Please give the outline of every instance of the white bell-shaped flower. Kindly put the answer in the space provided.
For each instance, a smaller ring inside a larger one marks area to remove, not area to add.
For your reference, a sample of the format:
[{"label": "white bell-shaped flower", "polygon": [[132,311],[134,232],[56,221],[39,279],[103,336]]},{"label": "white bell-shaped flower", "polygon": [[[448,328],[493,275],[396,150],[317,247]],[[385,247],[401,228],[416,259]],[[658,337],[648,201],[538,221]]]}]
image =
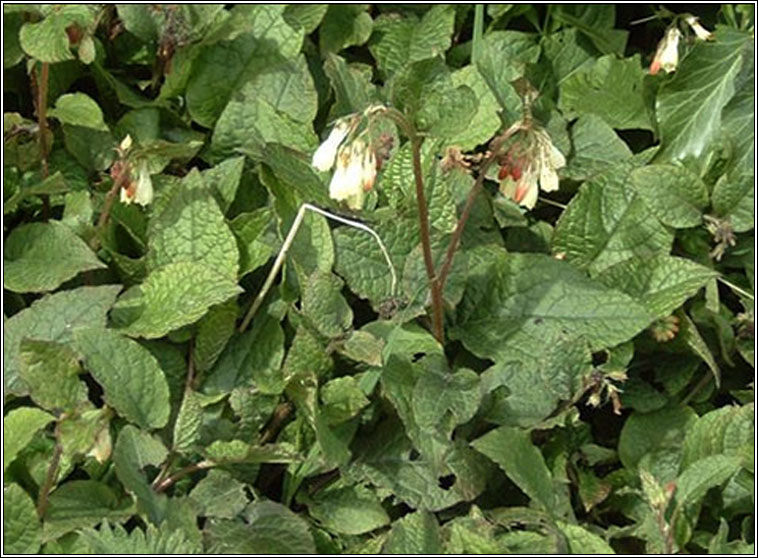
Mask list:
[{"label": "white bell-shaped flower", "polygon": [[693,16],[688,16],[685,20],[696,35],[699,39],[704,40],[709,40],[712,38],[713,34],[702,26],[699,22],[697,17]]},{"label": "white bell-shaped flower", "polygon": [[675,27],[671,27],[666,32],[663,38],[659,43],[653,60],[650,67],[650,74],[656,75],[661,68],[668,73],[675,71],[678,64],[678,46],[681,36],[681,32]]},{"label": "white bell-shaped flower", "polygon": [[120,199],[122,203],[130,204],[134,202],[140,205],[145,206],[153,201],[154,193],[151,177],[146,163],[143,162],[139,168],[137,180],[132,182],[127,188],[122,188],[120,192]]},{"label": "white bell-shaped flower", "polygon": [[329,194],[331,198],[340,201],[345,201],[350,209],[361,209],[365,195],[364,186],[367,176],[367,172],[365,166],[367,146],[363,141],[357,140],[350,145],[339,150],[337,157],[337,164],[329,186]]},{"label": "white bell-shaped flower", "polygon": [[334,127],[327,138],[317,149],[313,155],[312,160],[312,166],[318,170],[324,172],[328,171],[333,167],[338,150],[340,146],[349,133],[350,127],[349,121],[341,120]]}]

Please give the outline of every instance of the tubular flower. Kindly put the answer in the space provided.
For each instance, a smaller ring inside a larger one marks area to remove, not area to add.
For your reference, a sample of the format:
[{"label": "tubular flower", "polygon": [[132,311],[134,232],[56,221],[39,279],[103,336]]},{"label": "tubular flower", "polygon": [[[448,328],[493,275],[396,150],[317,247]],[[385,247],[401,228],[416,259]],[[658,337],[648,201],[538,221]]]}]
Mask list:
[{"label": "tubular flower", "polygon": [[702,26],[699,22],[697,17],[693,16],[688,16],[685,20],[696,35],[699,39],[704,40],[709,40],[712,38],[713,34]]},{"label": "tubular flower", "polygon": [[536,203],[540,189],[547,192],[557,190],[559,186],[559,179],[557,170],[565,166],[566,161],[563,155],[553,144],[548,134],[543,130],[535,130],[532,134],[530,145],[522,152],[514,145],[506,155],[504,163],[501,167],[498,176],[500,182],[500,189],[503,194],[522,206],[532,209]]},{"label": "tubular flower", "polygon": [[134,202],[143,206],[147,205],[152,201],[154,193],[149,171],[146,164],[142,163],[140,166],[137,180],[130,183],[128,187],[120,189],[120,199],[122,203],[130,204]]},{"label": "tubular flower", "polygon": [[338,149],[350,131],[350,123],[346,120],[340,120],[334,127],[327,138],[317,149],[313,155],[312,162],[312,166],[323,172],[329,171],[333,166],[337,155]]},{"label": "tubular flower", "polygon": [[675,27],[671,27],[666,32],[663,38],[659,43],[653,60],[650,66],[650,74],[654,75],[658,73],[662,67],[668,73],[675,71],[678,64],[678,44],[681,37],[681,32]]},{"label": "tubular flower", "polygon": [[365,193],[372,189],[376,175],[376,157],[363,140],[356,140],[351,145],[341,148],[337,154],[336,168],[329,186],[329,196],[338,201],[345,201],[349,208],[356,210],[362,208]]}]

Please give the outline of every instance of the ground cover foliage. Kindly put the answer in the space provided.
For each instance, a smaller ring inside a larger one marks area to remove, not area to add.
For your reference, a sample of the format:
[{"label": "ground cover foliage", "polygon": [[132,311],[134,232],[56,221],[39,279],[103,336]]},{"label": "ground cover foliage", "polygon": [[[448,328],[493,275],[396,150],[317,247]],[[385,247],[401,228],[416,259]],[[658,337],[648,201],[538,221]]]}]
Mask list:
[{"label": "ground cover foliage", "polygon": [[[692,6],[709,36],[700,36],[685,16],[660,7],[591,5],[151,5],[4,5],[4,315],[3,528],[6,553],[591,553],[752,552],[754,547],[754,23],[753,6]],[[366,118],[385,146],[376,182],[354,212],[329,197],[331,173],[314,170],[310,159],[337,121]],[[519,122],[553,145],[560,186],[525,208],[521,191],[499,185],[522,174],[498,154],[519,140],[511,128]],[[397,275],[396,286],[380,247],[368,232],[308,211],[274,283],[250,321],[245,319],[303,202],[364,222],[381,237]],[[657,44],[672,25],[680,32],[675,65]]]}]

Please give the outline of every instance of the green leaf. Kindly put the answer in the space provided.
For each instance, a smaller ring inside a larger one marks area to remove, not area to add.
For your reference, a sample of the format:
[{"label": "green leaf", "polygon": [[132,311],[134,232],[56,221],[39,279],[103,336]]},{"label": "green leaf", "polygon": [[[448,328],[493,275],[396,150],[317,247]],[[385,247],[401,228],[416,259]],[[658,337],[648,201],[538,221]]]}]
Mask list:
[{"label": "green leaf", "polygon": [[715,33],[715,42],[698,41],[681,62],[674,77],[661,86],[656,99],[656,108],[661,138],[661,148],[656,157],[656,161],[678,161],[695,160],[703,154],[721,128],[721,112],[734,93],[734,81],[742,63],[744,48],[750,40],[750,35],[721,26]]},{"label": "green leaf", "polygon": [[29,407],[20,407],[9,412],[3,419],[3,472],[22,450],[30,443],[37,431],[41,429],[51,422],[55,420],[54,416],[37,408]]},{"label": "green leaf", "polygon": [[127,419],[146,429],[163,427],[169,419],[169,392],[165,376],[156,359],[138,343],[112,330],[91,328],[77,330],[74,335],[76,346],[84,357],[86,366],[95,379],[103,387],[105,401]]},{"label": "green leaf", "polygon": [[646,205],[651,213],[657,217],[663,224],[677,228],[683,228],[696,226],[702,223],[702,210],[708,205],[708,191],[702,180],[695,174],[683,167],[672,165],[664,165],[652,164],[633,170],[630,176],[630,181],[632,186]]},{"label": "green leaf", "polygon": [[248,503],[243,484],[236,480],[228,473],[224,471],[214,469],[209,471],[207,476],[195,485],[189,496],[200,505],[199,515],[229,519],[234,517],[242,511]]},{"label": "green leaf", "polygon": [[159,494],[152,489],[143,472],[144,468],[148,466],[159,466],[169,453],[160,441],[132,425],[128,424],[120,431],[114,448],[113,459],[116,474],[126,490],[136,496],[138,510],[147,515],[152,524],[159,524],[165,517],[168,500],[165,494]]},{"label": "green leaf", "polygon": [[118,522],[127,520],[135,511],[130,499],[121,498],[107,485],[101,482],[93,480],[73,480],[62,484],[50,494],[43,524],[43,536],[46,541],[54,540],[69,532],[88,527],[94,527],[105,519]]},{"label": "green leaf", "polygon": [[66,346],[58,343],[31,339],[22,339],[19,355],[21,367],[19,373],[20,377],[28,387],[31,398],[40,406],[50,411],[61,409],[67,411],[72,411],[88,401],[86,386],[79,380],[78,375],[81,370],[78,357],[75,352]]},{"label": "green leaf", "polygon": [[755,224],[755,199],[754,174],[746,175],[740,175],[737,179],[725,174],[716,183],[711,194],[711,202],[715,215],[729,220],[735,232],[746,232],[752,230]]},{"label": "green leaf", "polygon": [[[21,201],[31,196],[50,194],[58,194],[67,192],[70,188],[60,170],[56,172],[37,184],[28,187],[22,186],[20,190],[4,201],[4,214],[10,213],[16,210]],[[10,158],[8,152],[9,146],[6,142],[5,149],[6,165],[8,165]],[[39,145],[35,143],[35,151]],[[23,166],[17,163],[16,166]]]},{"label": "green leaf", "polygon": [[609,347],[631,339],[653,320],[647,310],[625,294],[608,288],[588,278],[570,265],[542,254],[504,254],[493,262],[486,279],[475,284],[470,283],[459,309],[457,323],[451,333],[479,356],[508,359],[508,351],[517,348],[521,336],[550,339],[560,334],[585,337],[593,348]]},{"label": "green leaf", "polygon": [[479,407],[480,397],[479,376],[471,370],[461,369],[453,374],[430,370],[420,377],[413,390],[413,409],[416,422],[422,427],[432,427],[442,421],[446,414],[450,412],[454,424],[462,424],[468,422],[474,415]]},{"label": "green leaf", "polygon": [[229,225],[239,240],[240,254],[240,276],[243,276],[266,263],[275,251],[275,246],[278,242],[275,237],[274,226],[275,222],[274,215],[271,209],[267,207],[262,207],[251,212],[238,215]]},{"label": "green leaf", "polygon": [[4,370],[3,375],[5,388],[19,396],[29,393],[19,376],[19,353],[21,340],[25,338],[69,344],[72,340],[72,331],[77,327],[105,327],[107,314],[122,286],[114,286],[82,287],[46,296],[7,320],[4,325]]},{"label": "green leaf", "polygon": [[368,332],[364,331],[354,331],[350,336],[338,350],[343,355],[353,360],[375,366],[381,366],[382,362],[382,353],[384,346],[384,342]]},{"label": "green leaf", "polygon": [[560,253],[576,267],[587,269],[594,275],[615,264],[635,256],[646,258],[669,253],[673,240],[673,234],[655,218],[645,202],[627,184],[632,168],[631,163],[620,163],[601,173],[582,185],[559,219],[552,240],[552,253]]},{"label": "green leaf", "polygon": [[278,143],[302,152],[308,152],[316,148],[317,140],[311,125],[317,111],[317,96],[314,84],[304,56],[300,56],[293,60],[272,60],[270,69],[244,84],[231,98],[215,126],[212,141],[212,151],[217,156],[228,156],[241,152],[257,160],[265,160],[266,143]]},{"label": "green leaf", "polygon": [[371,84],[368,76],[353,65],[348,65],[344,59],[332,53],[328,53],[325,58],[324,65],[324,72],[330,81],[335,97],[335,102],[331,109],[331,116],[338,117],[361,111],[365,109],[375,94],[375,87]]},{"label": "green leaf", "polygon": [[105,268],[106,267],[83,241],[69,228],[57,221],[49,221],[45,223],[29,223],[15,228],[7,239],[4,264],[4,287],[15,292],[41,292],[53,290],[82,271]]},{"label": "green leaf", "polygon": [[254,321],[252,326],[247,332],[233,336],[209,373],[203,388],[204,392],[211,394],[230,392],[234,387],[245,386],[255,386],[264,394],[280,394],[285,387],[281,367],[284,356],[284,334],[277,320],[266,314],[261,313]]},{"label": "green leaf", "polygon": [[315,30],[321,22],[329,6],[322,4],[288,4],[284,12],[283,16],[287,23],[296,28],[301,27],[307,35]]},{"label": "green leaf", "polygon": [[160,36],[159,26],[163,18],[161,13],[147,5],[120,4],[116,6],[119,19],[122,21],[126,30],[142,41],[148,43],[157,43]]},{"label": "green leaf", "polygon": [[585,4],[579,5],[571,5],[567,4],[561,6],[550,15],[575,27],[589,38],[597,49],[604,54],[615,54],[622,55],[625,49],[629,32],[613,28],[616,18],[614,5]]},{"label": "green leaf", "polygon": [[80,535],[83,542],[89,548],[83,553],[100,555],[117,554],[196,554],[202,551],[201,546],[198,542],[190,540],[184,531],[171,528],[167,523],[163,524],[160,529],[156,529],[153,525],[149,525],[145,531],[138,527],[127,533],[122,526],[117,524],[112,527],[106,520],[97,531],[91,528],[81,531]]},{"label": "green leaf", "polygon": [[627,469],[636,469],[642,457],[654,451],[665,450],[680,453],[685,434],[697,418],[696,414],[688,407],[672,407],[645,414],[634,412],[626,421],[621,431],[618,449],[620,460]]},{"label": "green leaf", "polygon": [[728,173],[732,178],[742,174],[754,175],[755,154],[754,149],[754,84],[755,80],[754,63],[754,53],[747,45],[743,53],[744,59],[741,70],[735,80],[735,94],[722,110],[722,133],[729,141],[733,150]]},{"label": "green leaf", "polygon": [[3,552],[7,554],[35,554],[39,552],[41,541],[41,526],[31,497],[18,484],[12,483],[3,486]]},{"label": "green leaf", "polygon": [[21,47],[27,55],[41,62],[54,63],[74,59],[69,47],[69,39],[65,29],[70,25],[75,23],[85,28],[93,22],[93,11],[91,6],[81,5],[57,5],[54,10],[49,11],[44,19],[36,23],[27,22],[21,28],[19,37]]},{"label": "green leaf", "polygon": [[198,371],[208,371],[216,361],[234,332],[239,309],[235,300],[230,300],[225,303],[211,307],[208,312],[198,323],[193,352],[195,366]]},{"label": "green leaf", "polygon": [[596,534],[586,529],[579,525],[575,525],[562,522],[557,522],[558,526],[566,537],[571,554],[584,554],[588,555],[593,554],[615,554],[613,548],[604,540]]},{"label": "green leaf", "polygon": [[154,270],[166,265],[181,262],[195,262],[200,261],[228,279],[236,280],[238,269],[238,251],[234,236],[226,224],[222,213],[211,193],[197,170],[193,169],[182,181],[181,186],[172,190],[170,199],[163,200],[162,211],[151,214],[148,232],[148,249],[147,260],[149,269]]},{"label": "green leaf", "polygon": [[72,93],[62,95],[56,100],[55,107],[48,110],[48,116],[58,119],[61,123],[77,126],[108,132],[109,130],[103,119],[102,111],[96,101],[84,93]]},{"label": "green leaf", "polygon": [[359,486],[349,486],[341,488],[329,489],[317,493],[315,497],[307,502],[310,516],[320,522],[324,527],[332,532],[349,535],[357,535],[369,532],[389,524],[390,520],[379,499],[372,491],[365,487]]},{"label": "green leaf", "polygon": [[307,523],[297,515],[281,504],[265,500],[257,500],[245,511],[248,521],[214,520],[205,527],[209,542],[208,551],[212,553],[235,554],[316,554],[315,545]]},{"label": "green leaf", "polygon": [[370,403],[354,377],[350,375],[330,380],[320,388],[320,396],[322,403],[321,410],[327,423],[331,425],[339,424],[351,419]]},{"label": "green leaf", "polygon": [[698,460],[690,464],[677,479],[675,497],[678,507],[685,507],[696,503],[703,498],[708,490],[725,482],[739,470],[741,459],[737,456],[711,455]]},{"label": "green leaf", "polygon": [[239,34],[232,33],[228,40],[217,42],[202,49],[193,63],[192,73],[187,84],[186,98],[188,110],[193,119],[204,127],[212,127],[230,100],[239,93],[247,82],[271,68],[273,61],[294,57],[300,51],[304,31],[292,29],[283,18],[284,5],[241,5],[234,8],[229,19],[233,25],[239,26]]},{"label": "green leaf", "polygon": [[239,156],[227,159],[211,168],[201,172],[203,180],[214,196],[222,212],[226,213],[235,198],[244,167],[244,157]]},{"label": "green leaf", "polygon": [[601,117],[593,113],[588,113],[579,117],[571,129],[571,137],[574,150],[574,155],[570,160],[566,169],[562,170],[562,176],[576,180],[581,180],[590,178],[594,175],[605,170],[610,166],[631,159],[632,153],[626,144]]},{"label": "green leaf", "polygon": [[382,549],[384,554],[416,555],[442,554],[442,543],[440,530],[435,516],[427,511],[420,510],[408,514],[393,523],[387,539]]},{"label": "green leaf", "polygon": [[353,314],[352,310],[340,292],[344,282],[333,274],[321,272],[317,270],[309,278],[302,295],[302,310],[305,316],[309,317],[320,333],[328,337],[337,337],[342,335],[352,326]]},{"label": "green leaf", "polygon": [[446,139],[448,144],[457,146],[463,151],[473,150],[476,146],[484,143],[496,133],[500,126],[498,111],[499,107],[497,99],[490,90],[486,82],[475,66],[469,65],[455,71],[451,75],[452,83],[455,88],[465,84],[476,96],[476,112],[468,121],[464,129],[457,132]]},{"label": "green leaf", "polygon": [[711,279],[717,276],[717,272],[687,259],[663,255],[650,258],[632,258],[608,268],[598,275],[597,279],[609,287],[623,291],[645,306],[656,320],[665,317],[691,297]]},{"label": "green leaf", "polygon": [[680,328],[678,336],[694,354],[701,358],[706,363],[713,375],[716,385],[720,385],[721,377],[721,371],[707,344],[700,334],[695,324],[683,310],[679,310],[676,314],[680,322]]},{"label": "green leaf", "polygon": [[167,264],[152,272],[141,286],[126,292],[114,306],[114,311],[132,314],[139,312],[138,317],[121,330],[128,335],[147,338],[157,338],[185,325],[193,323],[203,316],[211,306],[224,302],[241,291],[235,281],[203,264],[187,261]]},{"label": "green leaf", "polygon": [[[271,170],[283,187],[294,191],[297,195],[297,203],[305,202],[314,203],[324,206],[328,206],[332,203],[327,194],[328,189],[313,169],[308,158],[298,152],[283,145],[273,143],[266,146],[264,162]],[[305,220],[317,216],[308,215]],[[295,206],[292,210],[298,210]],[[270,186],[267,181],[265,185]],[[298,236],[302,235],[302,230]]]},{"label": "green leaf", "polygon": [[495,462],[523,492],[549,512],[553,511],[555,501],[552,478],[541,453],[532,443],[528,432],[517,428],[502,426],[471,442],[475,449]]},{"label": "green leaf", "polygon": [[324,53],[332,52],[336,53],[349,46],[358,46],[364,44],[371,34],[373,18],[366,12],[368,5],[329,5],[319,30],[320,51]]},{"label": "green leaf", "polygon": [[267,444],[263,446],[256,446],[250,445],[241,440],[217,441],[205,449],[204,454],[210,461],[220,465],[238,463],[289,463],[301,460],[300,456],[287,445],[281,444]]},{"label": "green leaf", "polygon": [[199,437],[203,417],[202,408],[202,398],[197,395],[193,390],[185,390],[183,399],[177,415],[173,430],[173,450],[182,453],[192,448]]},{"label": "green leaf", "polygon": [[619,129],[652,129],[643,98],[643,80],[645,73],[642,68],[639,55],[626,59],[618,59],[612,54],[597,59],[593,65],[584,65],[569,76],[561,83],[559,107],[567,118],[582,114],[595,114],[604,120],[609,126]]},{"label": "green leaf", "polygon": [[581,45],[580,30],[573,28],[564,28],[557,32],[551,33],[543,38],[541,42],[542,51],[550,62],[558,85],[589,61],[594,59],[588,49]]},{"label": "green leaf", "polygon": [[684,443],[680,470],[683,471],[697,461],[709,456],[722,454],[731,455],[738,455],[742,452],[747,453],[754,445],[754,423],[753,419],[754,403],[738,407],[734,406],[722,407],[713,410],[698,418],[696,422],[687,431]]}]

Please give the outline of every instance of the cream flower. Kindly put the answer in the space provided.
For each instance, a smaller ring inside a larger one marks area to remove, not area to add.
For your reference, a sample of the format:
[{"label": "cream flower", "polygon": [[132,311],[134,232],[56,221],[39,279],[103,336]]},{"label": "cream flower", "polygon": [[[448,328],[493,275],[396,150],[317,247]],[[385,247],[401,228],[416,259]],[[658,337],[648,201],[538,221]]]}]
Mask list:
[{"label": "cream flower", "polygon": [[346,146],[339,150],[337,157],[337,164],[329,186],[329,194],[331,198],[340,201],[345,201],[350,208],[356,210],[362,208],[366,190],[372,189],[376,174],[376,164],[375,157],[363,140],[356,140],[350,146]]},{"label": "cream flower", "polygon": [[698,38],[702,40],[709,40],[712,38],[713,34],[702,26],[699,22],[697,17],[693,16],[690,16],[684,19],[689,25]]},{"label": "cream flower", "polygon": [[347,120],[340,120],[334,127],[327,138],[317,149],[313,155],[312,162],[312,166],[320,171],[325,172],[330,170],[334,164],[335,158],[337,155],[338,149],[348,134],[351,126]]},{"label": "cream flower", "polygon": [[142,163],[139,169],[137,181],[132,183],[126,188],[122,188],[120,192],[120,199],[122,203],[130,204],[133,202],[143,206],[147,205],[153,200],[154,192],[152,183],[146,163]]},{"label": "cream flower", "polygon": [[650,74],[654,75],[658,73],[661,68],[668,73],[675,71],[678,64],[678,44],[681,37],[681,32],[675,27],[671,27],[666,32],[663,38],[659,43],[653,60],[650,67]]}]

